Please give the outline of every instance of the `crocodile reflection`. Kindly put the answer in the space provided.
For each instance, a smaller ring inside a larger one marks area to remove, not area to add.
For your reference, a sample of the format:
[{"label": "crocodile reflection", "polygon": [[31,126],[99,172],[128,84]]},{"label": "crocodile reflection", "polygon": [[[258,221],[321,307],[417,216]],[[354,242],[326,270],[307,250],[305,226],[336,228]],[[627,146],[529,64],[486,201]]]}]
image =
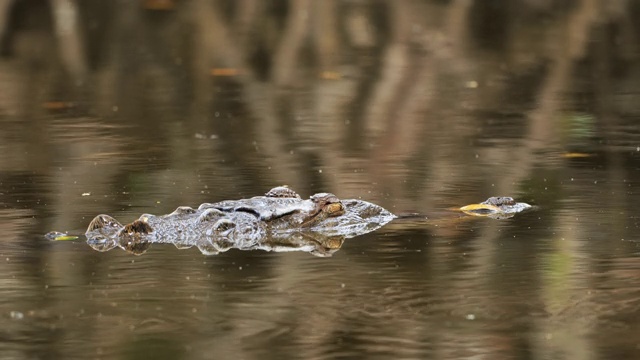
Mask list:
[{"label": "crocodile reflection", "polygon": [[325,236],[318,233],[300,232],[298,233],[283,234],[279,236],[269,236],[265,238],[253,238],[249,237],[232,239],[228,238],[203,237],[190,241],[183,241],[160,239],[152,239],[141,237],[133,237],[129,238],[121,237],[108,238],[104,237],[96,237],[90,238],[86,241],[94,250],[104,252],[118,247],[134,255],[143,255],[152,244],[171,243],[179,249],[188,249],[194,247],[198,248],[204,255],[216,255],[231,249],[246,250],[258,250],[280,252],[303,251],[319,257],[328,257],[340,249],[346,238],[345,236]]},{"label": "crocodile reflection", "polygon": [[214,255],[232,249],[278,251],[305,251],[317,256],[330,256],[341,247],[345,239],[364,234],[376,230],[395,218],[393,214],[379,206],[365,201],[354,199],[341,200],[329,193],[316,194],[305,200],[288,187],[276,187],[262,196],[239,200],[229,200],[216,203],[205,203],[194,209],[182,206],[170,214],[161,216],[145,214],[133,222],[124,226],[109,215],[98,215],[91,222],[85,235],[90,246],[99,251],[107,251],[117,247],[138,255],[147,251],[151,244],[170,243],[179,248],[197,247],[203,254]]}]

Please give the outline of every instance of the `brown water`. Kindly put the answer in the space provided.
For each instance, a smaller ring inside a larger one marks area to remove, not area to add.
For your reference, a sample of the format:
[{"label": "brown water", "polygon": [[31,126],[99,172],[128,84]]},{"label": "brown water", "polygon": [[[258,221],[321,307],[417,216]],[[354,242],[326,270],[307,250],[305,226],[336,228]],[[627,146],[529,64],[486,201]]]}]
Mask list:
[{"label": "brown water", "polygon": [[[626,359],[640,358],[640,247],[638,204],[640,200],[640,52],[639,6],[633,1],[514,1],[236,1],[55,1],[1,2],[0,12],[0,282],[0,357],[8,359],[82,358],[229,359],[335,358]],[[83,233],[92,217],[102,212],[128,222],[144,213],[165,214],[179,206],[254,196],[285,183],[304,196],[325,190],[343,198],[363,198],[396,212],[426,215],[396,221],[373,233],[347,240],[331,258],[318,258],[303,252],[230,251],[207,257],[196,250],[156,244],[140,257],[117,249],[101,254],[82,241],[50,242],[42,235],[53,230]],[[447,209],[506,194],[539,207],[506,220],[466,217]]]}]

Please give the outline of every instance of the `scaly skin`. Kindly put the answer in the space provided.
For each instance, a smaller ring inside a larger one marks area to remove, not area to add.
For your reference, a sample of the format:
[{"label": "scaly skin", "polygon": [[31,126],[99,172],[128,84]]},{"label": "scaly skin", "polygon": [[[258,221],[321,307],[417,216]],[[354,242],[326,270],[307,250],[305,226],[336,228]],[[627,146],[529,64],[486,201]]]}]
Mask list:
[{"label": "scaly skin", "polygon": [[333,194],[319,193],[303,201],[293,190],[283,187],[278,187],[269,191],[266,196],[259,196],[248,199],[225,201],[214,203],[204,203],[197,209],[186,207],[180,207],[170,214],[159,216],[145,214],[132,223],[124,226],[108,215],[98,215],[90,224],[86,233],[88,240],[93,247],[107,250],[111,247],[118,246],[135,253],[143,253],[150,243],[172,243],[182,247],[197,246],[205,253],[213,253],[224,251],[225,247],[250,248],[267,247],[271,244],[304,246],[320,244],[322,249],[331,249],[344,239],[372,231],[392,220],[395,216],[380,206],[360,200],[340,200]]}]

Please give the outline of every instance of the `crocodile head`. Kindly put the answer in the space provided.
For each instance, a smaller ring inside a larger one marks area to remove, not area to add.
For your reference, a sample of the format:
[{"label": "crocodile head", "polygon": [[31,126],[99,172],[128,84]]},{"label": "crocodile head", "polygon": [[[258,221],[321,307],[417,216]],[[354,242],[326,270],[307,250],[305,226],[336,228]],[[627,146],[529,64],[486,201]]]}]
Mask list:
[{"label": "crocodile head", "polygon": [[395,218],[396,216],[382,207],[366,201],[355,199],[346,199],[340,201],[339,206],[332,203],[327,204],[320,213],[315,216],[307,228],[312,231],[323,234],[327,236],[336,235],[341,235],[349,238],[373,231],[383,226]]},{"label": "crocodile head", "polygon": [[[287,188],[287,193],[294,196],[286,197],[279,196],[275,199],[271,199],[269,194],[276,192],[277,188],[272,190],[264,197],[257,197],[248,200],[259,201],[261,205],[269,204],[267,211],[261,212],[261,217],[270,228],[285,231],[295,230],[316,232],[326,235],[343,235],[351,237],[377,229],[395,218],[393,214],[379,206],[365,201],[353,199],[341,200],[332,193],[318,193],[303,201],[296,193]],[[260,207],[254,205],[254,210]],[[245,210],[247,205],[240,210]]]},{"label": "crocodile head", "polygon": [[342,203],[335,195],[328,193],[318,193],[305,200],[300,197],[296,192],[286,187],[282,186],[271,189],[263,196],[258,196],[247,199],[222,201],[215,203],[206,203],[199,206],[198,211],[205,211],[211,208],[229,214],[232,218],[234,213],[250,213],[264,223],[269,225],[273,229],[295,229],[312,227],[326,219],[344,214],[344,207]]}]

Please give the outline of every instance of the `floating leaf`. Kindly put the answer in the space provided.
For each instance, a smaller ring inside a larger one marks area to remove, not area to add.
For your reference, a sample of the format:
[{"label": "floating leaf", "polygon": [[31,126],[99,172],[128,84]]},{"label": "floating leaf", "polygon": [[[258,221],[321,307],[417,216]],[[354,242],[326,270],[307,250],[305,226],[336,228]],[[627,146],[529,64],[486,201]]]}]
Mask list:
[{"label": "floating leaf", "polygon": [[55,239],[62,236],[67,236],[67,233],[60,232],[56,231],[52,231],[46,234],[45,233],[45,238],[46,238],[53,241],[53,240],[57,240]]},{"label": "floating leaf", "polygon": [[567,153],[563,153],[561,156],[565,158],[585,158],[594,156],[593,154],[585,153],[573,152],[569,152]]},{"label": "floating leaf", "polygon": [[66,241],[77,240],[78,238],[78,236],[69,235],[65,235],[63,236],[59,236],[53,239],[56,241]]},{"label": "floating leaf", "polygon": [[234,68],[213,68],[210,73],[212,76],[225,77],[231,77],[239,75],[240,71],[238,69]]},{"label": "floating leaf", "polygon": [[342,78],[342,74],[338,72],[332,71],[324,71],[320,74],[320,78],[327,80],[339,80]]},{"label": "floating leaf", "polygon": [[487,204],[472,204],[465,206],[461,207],[459,210],[467,214],[477,216],[487,216],[493,214],[500,213],[503,211],[498,207],[493,205]]}]

